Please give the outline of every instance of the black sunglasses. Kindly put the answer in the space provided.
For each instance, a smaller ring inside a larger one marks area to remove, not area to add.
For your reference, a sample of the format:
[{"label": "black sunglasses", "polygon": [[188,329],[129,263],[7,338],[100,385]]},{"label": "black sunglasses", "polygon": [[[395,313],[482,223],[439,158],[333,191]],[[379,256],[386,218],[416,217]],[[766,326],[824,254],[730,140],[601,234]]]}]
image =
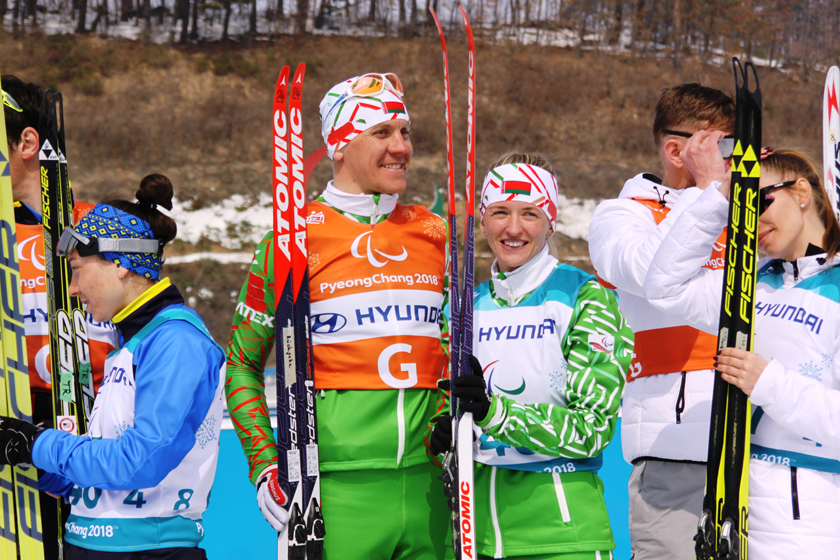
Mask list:
[{"label": "black sunglasses", "polygon": [[795,180],[790,180],[771,185],[760,189],[759,194],[759,216],[763,214],[772,203],[774,201],[774,197],[770,193],[774,190],[791,186],[798,182]]},{"label": "black sunglasses", "polygon": [[[718,141],[718,147],[723,159],[727,159],[731,158],[734,152],[735,143],[735,139],[734,135],[727,135]],[[666,134],[687,138],[691,138],[694,134],[685,132],[666,129],[662,129],[662,132]]]}]

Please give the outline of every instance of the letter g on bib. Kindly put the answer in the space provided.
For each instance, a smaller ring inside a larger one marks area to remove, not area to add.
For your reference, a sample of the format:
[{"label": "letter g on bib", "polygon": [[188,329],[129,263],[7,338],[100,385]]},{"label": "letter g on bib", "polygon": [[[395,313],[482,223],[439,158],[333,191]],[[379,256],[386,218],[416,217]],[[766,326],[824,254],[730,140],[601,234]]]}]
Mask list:
[{"label": "letter g on bib", "polygon": [[398,379],[391,373],[390,366],[390,360],[396,353],[405,353],[410,354],[412,348],[411,345],[399,343],[387,347],[383,350],[378,359],[378,370],[380,377],[385,384],[396,389],[401,389],[410,388],[416,385],[418,380],[417,371],[417,367],[415,363],[403,363],[400,370],[408,374],[408,379]]}]

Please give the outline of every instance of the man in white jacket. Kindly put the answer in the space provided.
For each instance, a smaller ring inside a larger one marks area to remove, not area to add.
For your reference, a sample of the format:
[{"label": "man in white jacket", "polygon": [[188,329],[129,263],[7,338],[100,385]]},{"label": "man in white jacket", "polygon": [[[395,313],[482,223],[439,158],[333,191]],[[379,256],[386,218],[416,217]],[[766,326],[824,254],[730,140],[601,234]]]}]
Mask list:
[{"label": "man in white jacket", "polygon": [[[627,181],[618,198],[602,202],[595,211],[590,225],[589,242],[591,260],[603,284],[617,288],[621,310],[636,334],[636,346],[623,397],[621,438],[624,458],[634,465],[629,484],[631,545],[634,560],[662,559],[695,560],[693,537],[703,504],[716,338],[691,327],[679,318],[656,311],[644,297],[643,286],[648,267],[662,240],[678,216],[690,206],[689,197],[680,197],[684,190],[697,184],[682,157],[687,140],[698,131],[720,131],[729,136],[734,130],[734,103],[730,97],[718,90],[695,84],[682,84],[665,90],[657,104],[653,132],[663,171],[662,179],[645,172]],[[715,269],[724,267],[725,232],[721,234],[705,267]],[[718,144],[728,164],[735,141],[728,136]]]}]

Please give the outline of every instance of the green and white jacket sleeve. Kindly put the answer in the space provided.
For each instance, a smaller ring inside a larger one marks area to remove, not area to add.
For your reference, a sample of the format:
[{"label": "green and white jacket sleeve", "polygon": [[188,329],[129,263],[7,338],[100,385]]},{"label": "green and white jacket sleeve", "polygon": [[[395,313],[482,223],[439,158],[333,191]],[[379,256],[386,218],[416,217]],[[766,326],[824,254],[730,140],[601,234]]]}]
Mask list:
[{"label": "green and white jacket sleeve", "polygon": [[[567,369],[562,393],[565,398],[565,407],[554,404],[523,404],[497,393],[492,394],[492,403],[486,418],[477,424],[485,434],[497,441],[516,447],[524,447],[535,453],[549,456],[579,459],[594,457],[602,452],[613,436],[624,383],[624,376],[631,359],[633,350],[633,333],[618,309],[617,298],[613,292],[602,287],[593,279],[582,284],[575,301],[571,319],[565,333],[559,333]],[[605,337],[615,344],[611,351],[605,351],[603,341]]]}]

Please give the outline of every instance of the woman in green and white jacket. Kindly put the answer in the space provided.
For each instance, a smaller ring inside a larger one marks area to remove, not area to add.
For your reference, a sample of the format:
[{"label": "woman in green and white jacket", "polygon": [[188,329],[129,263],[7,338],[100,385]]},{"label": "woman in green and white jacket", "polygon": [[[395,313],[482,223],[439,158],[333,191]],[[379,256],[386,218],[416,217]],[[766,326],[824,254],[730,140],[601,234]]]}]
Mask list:
[{"label": "woman in green and white jacket", "polygon": [[[610,559],[615,545],[603,496],[603,484],[597,475],[603,452],[614,434],[625,374],[633,353],[633,334],[620,312],[615,294],[599,284],[595,277],[560,262],[549,254],[548,241],[555,230],[558,194],[553,170],[544,157],[526,154],[509,154],[496,161],[484,182],[481,199],[481,228],[497,260],[492,265],[490,280],[478,286],[475,295],[473,374],[460,376],[452,386],[452,397],[465,399],[461,409],[473,412],[476,425],[475,460],[476,535],[479,558],[580,559]],[[431,438],[434,452],[444,451],[450,443],[451,422],[438,422]]]}]

